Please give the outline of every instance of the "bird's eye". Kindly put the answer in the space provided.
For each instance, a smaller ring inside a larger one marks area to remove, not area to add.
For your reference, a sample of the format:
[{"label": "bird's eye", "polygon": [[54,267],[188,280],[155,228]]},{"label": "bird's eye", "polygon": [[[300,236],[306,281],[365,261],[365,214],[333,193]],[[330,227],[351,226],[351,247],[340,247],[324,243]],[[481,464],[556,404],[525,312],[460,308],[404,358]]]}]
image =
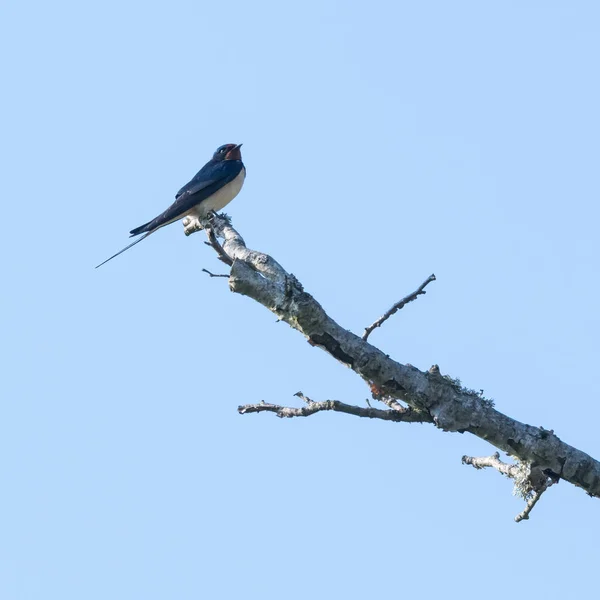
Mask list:
[{"label": "bird's eye", "polygon": [[227,148],[221,148],[219,151],[220,154],[224,154],[226,152]]}]

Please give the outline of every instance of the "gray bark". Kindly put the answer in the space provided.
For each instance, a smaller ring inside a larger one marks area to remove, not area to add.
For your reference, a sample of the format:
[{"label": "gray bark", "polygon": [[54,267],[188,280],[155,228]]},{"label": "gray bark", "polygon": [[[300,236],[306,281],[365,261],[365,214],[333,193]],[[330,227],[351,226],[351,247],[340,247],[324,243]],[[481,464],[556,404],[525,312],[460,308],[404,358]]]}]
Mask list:
[{"label": "gray bark", "polygon": [[[551,431],[522,423],[496,410],[491,402],[474,391],[463,388],[458,381],[442,375],[436,365],[426,373],[410,365],[397,362],[364,339],[345,329],[328,316],[324,309],[303,287],[294,275],[290,274],[270,256],[247,248],[243,239],[225,218],[216,216],[210,223],[217,238],[223,239],[222,249],[233,262],[229,278],[229,289],[257,301],[306,337],[310,344],[320,348],[351,369],[368,384],[375,397],[391,407],[390,411],[349,406],[337,401],[314,403],[308,399],[306,408],[295,409],[263,404],[240,407],[240,412],[274,411],[281,416],[306,416],[322,410],[339,410],[357,415],[399,421],[430,422],[443,431],[470,433],[488,442],[517,460],[518,472],[527,476],[517,484],[524,497],[537,500],[549,485],[562,479],[582,488],[591,496],[600,497],[600,463],[584,452],[562,441]],[[379,415],[375,412],[409,411],[404,417]],[[198,230],[201,224],[186,221],[186,234]],[[475,467],[506,465],[491,458]],[[502,467],[500,471],[516,480],[516,473]],[[466,458],[467,464],[487,460]]]}]

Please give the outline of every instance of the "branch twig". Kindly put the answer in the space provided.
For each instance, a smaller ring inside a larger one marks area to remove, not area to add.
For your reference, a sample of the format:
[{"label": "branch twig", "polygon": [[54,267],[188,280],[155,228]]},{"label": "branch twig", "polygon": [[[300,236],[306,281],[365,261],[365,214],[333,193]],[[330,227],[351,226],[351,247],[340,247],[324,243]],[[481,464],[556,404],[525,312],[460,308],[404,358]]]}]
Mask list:
[{"label": "branch twig", "polygon": [[216,218],[221,223],[229,223],[229,218],[226,214],[218,215],[212,210],[205,219],[197,216],[188,216],[183,219],[184,233],[187,236],[203,229],[205,230],[209,241],[204,243],[216,250],[219,259],[230,267],[234,263],[218,241],[214,229]]},{"label": "branch twig", "polygon": [[435,274],[432,274],[422,283],[416,291],[408,295],[395,304],[371,325],[365,328],[365,332],[361,338],[366,341],[373,330],[379,327],[388,319],[399,310],[403,308],[407,304],[417,299],[418,296],[427,293],[424,289],[429,283],[436,280]]},{"label": "branch twig", "polygon": [[498,451],[491,456],[485,457],[476,457],[462,456],[462,464],[470,465],[479,470],[484,468],[491,467],[508,477],[514,479],[517,475],[517,471],[520,469],[518,465],[506,463],[500,460],[500,455]]},{"label": "branch twig", "polygon": [[318,412],[327,411],[341,412],[359,417],[379,419],[389,421],[399,422],[420,423],[431,422],[431,418],[425,414],[409,408],[404,412],[393,410],[383,410],[370,407],[361,407],[347,404],[337,400],[314,401],[299,392],[295,394],[306,402],[305,406],[299,407],[288,407],[264,402],[253,404],[242,405],[238,407],[238,413],[243,414],[266,412],[273,412],[281,418],[308,417]]},{"label": "branch twig", "polygon": [[404,412],[410,408],[404,406],[396,400],[388,396],[374,396],[375,399],[387,405],[391,409],[400,412]]},{"label": "branch twig", "polygon": [[206,273],[212,278],[228,278],[229,276],[229,274],[215,274],[204,268],[201,270]]},{"label": "branch twig", "polygon": [[521,463],[513,464],[506,463],[500,460],[500,455],[497,451],[494,455],[487,457],[476,457],[462,456],[462,464],[471,465],[477,469],[492,467],[515,482],[515,494],[524,498],[527,504],[524,510],[515,517],[515,522],[519,522],[523,520],[528,520],[531,512],[543,493],[556,481],[543,472],[538,469],[531,470],[529,466]]},{"label": "branch twig", "polygon": [[527,504],[524,510],[515,517],[515,522],[519,522],[523,520],[529,520],[529,515],[540,498],[545,491],[554,483],[548,481],[540,490],[533,491],[531,497],[527,500]]},{"label": "branch twig", "polygon": [[221,245],[218,241],[212,226],[208,225],[205,228],[206,233],[209,241],[205,243],[213,248],[217,253],[219,259],[226,264],[230,266],[233,265],[233,261],[225,251]]}]

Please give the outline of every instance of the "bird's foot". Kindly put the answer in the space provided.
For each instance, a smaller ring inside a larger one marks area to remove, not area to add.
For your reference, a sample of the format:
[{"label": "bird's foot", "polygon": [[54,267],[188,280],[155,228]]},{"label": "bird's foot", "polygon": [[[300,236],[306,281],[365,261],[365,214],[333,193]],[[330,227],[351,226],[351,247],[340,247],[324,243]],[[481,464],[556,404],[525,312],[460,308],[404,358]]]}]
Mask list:
[{"label": "bird's foot", "polygon": [[231,224],[231,217],[225,213],[224,212],[218,213],[213,210],[210,210],[207,214],[207,219],[212,225],[212,223],[215,219],[219,219],[223,221],[228,224]]},{"label": "bird's foot", "polygon": [[203,229],[202,223],[198,216],[188,216],[183,219],[184,232],[186,236],[188,236],[194,233]]}]

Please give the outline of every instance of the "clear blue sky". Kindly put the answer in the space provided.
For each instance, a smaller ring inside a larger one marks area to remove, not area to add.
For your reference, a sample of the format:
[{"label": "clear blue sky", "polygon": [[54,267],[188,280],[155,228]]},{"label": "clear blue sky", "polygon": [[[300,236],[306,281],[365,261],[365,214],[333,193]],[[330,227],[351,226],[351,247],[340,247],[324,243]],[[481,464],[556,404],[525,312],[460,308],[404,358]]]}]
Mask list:
[{"label": "clear blue sky", "polygon": [[221,270],[201,234],[185,239],[180,223],[164,229],[97,272],[92,267],[127,243],[127,231],[157,215],[222,142],[244,142],[247,184],[228,211],[249,245],[273,254],[341,324],[357,333],[434,271],[439,280],[370,339],[395,358],[426,370],[431,364],[494,398],[499,409],[528,423],[554,429],[561,438],[599,458],[599,319],[598,315],[600,86],[598,76],[600,5],[591,1],[420,2],[388,1],[68,2],[51,2],[5,1],[0,9],[3,234],[0,238],[2,269],[0,468],[0,596],[2,600],[261,599],[440,597],[501,599],[533,593],[550,599],[590,593],[598,564],[599,501],[563,482],[550,491],[525,524],[511,522],[523,506],[500,475],[460,466],[462,454],[491,454],[494,449],[471,436],[329,414],[283,422],[272,415],[237,415],[237,404],[262,400],[295,404],[294,392],[362,404],[369,393],[359,379],[251,300],[230,293],[224,280],[209,279],[200,269]]}]

